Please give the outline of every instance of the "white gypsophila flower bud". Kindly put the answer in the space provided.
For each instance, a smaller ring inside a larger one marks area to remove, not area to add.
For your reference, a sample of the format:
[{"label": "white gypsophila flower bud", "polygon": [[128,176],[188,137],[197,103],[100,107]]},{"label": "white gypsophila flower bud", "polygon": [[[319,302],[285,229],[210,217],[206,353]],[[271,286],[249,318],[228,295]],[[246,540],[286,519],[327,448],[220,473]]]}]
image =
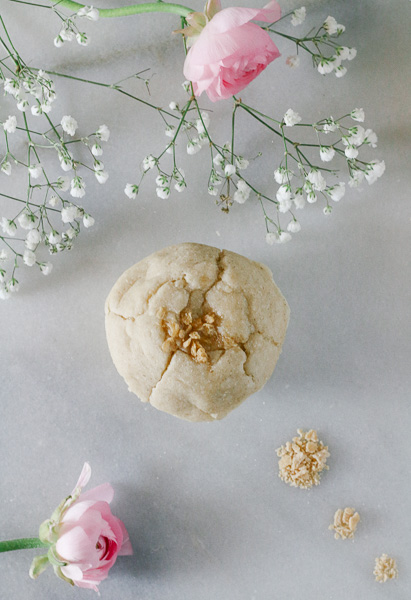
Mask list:
[{"label": "white gypsophila flower bud", "polygon": [[182,84],[183,89],[189,94],[191,93],[191,83],[187,80],[185,80]]},{"label": "white gypsophila flower bud", "polygon": [[90,215],[86,213],[85,213],[83,217],[83,224],[85,228],[89,228],[93,226],[95,223],[95,219]]},{"label": "white gypsophila flower bud", "polygon": [[278,242],[279,236],[277,232],[268,232],[265,237],[265,240],[267,244],[272,245],[277,242]]},{"label": "white gypsophila flower bud", "polygon": [[106,142],[109,140],[110,135],[110,131],[106,124],[102,124],[98,129],[96,133],[96,135],[101,141]]},{"label": "white gypsophila flower bud", "polygon": [[5,173],[4,174],[9,176],[11,173],[12,168],[11,167],[11,163],[8,161],[3,161],[0,168],[1,172]]},{"label": "white gypsophila flower bud", "polygon": [[290,197],[289,199],[285,199],[279,200],[278,209],[280,213],[284,213],[288,212],[291,208],[292,206],[292,200]]},{"label": "white gypsophila flower bud", "polygon": [[240,192],[248,197],[249,196],[251,192],[251,188],[249,186],[244,180],[240,179],[239,179],[237,183],[237,187]]},{"label": "white gypsophila flower bud", "polygon": [[42,169],[41,164],[34,164],[36,165],[31,165],[28,167],[28,171],[30,175],[33,179],[35,179],[39,178],[42,172]]},{"label": "white gypsophila flower bud", "polygon": [[12,293],[18,292],[19,288],[19,283],[17,280],[13,279],[7,283],[7,289]]},{"label": "white gypsophila flower bud", "polygon": [[46,237],[46,238],[49,243],[50,244],[55,245],[61,242],[61,236],[57,231],[53,230],[48,233]]},{"label": "white gypsophila flower bud", "polygon": [[29,105],[27,98],[24,96],[19,96],[18,99],[18,101],[16,105],[18,110],[22,112],[25,112],[27,109]]},{"label": "white gypsophila flower bud", "polygon": [[166,129],[165,130],[165,135],[168,137],[173,138],[175,134],[175,127],[171,125],[167,125]]},{"label": "white gypsophila flower bud", "polygon": [[41,241],[41,236],[40,232],[36,229],[32,229],[27,232],[25,243],[26,247],[30,250],[34,250],[36,247]]},{"label": "white gypsophila flower bud", "polygon": [[332,211],[332,207],[328,205],[327,206],[323,208],[323,212],[326,216],[330,215]]},{"label": "white gypsophila flower bud", "polygon": [[335,55],[331,57],[332,63],[335,71],[341,64],[341,58],[337,55]]},{"label": "white gypsophila flower bud", "polygon": [[322,57],[317,67],[318,72],[323,75],[330,74],[334,69],[334,63],[333,58],[328,58]]},{"label": "white gypsophila flower bud", "polygon": [[346,183],[342,182],[336,184],[330,188],[329,187],[326,191],[331,199],[332,200],[336,202],[340,201],[341,199],[345,194],[345,184]]},{"label": "white gypsophila flower bud", "polygon": [[36,256],[34,252],[30,250],[26,249],[23,254],[23,260],[26,265],[30,267],[34,265],[36,262]]},{"label": "white gypsophila flower bud", "polygon": [[303,193],[301,189],[297,190],[296,191],[293,200],[294,206],[298,209],[302,209],[305,207],[306,201],[304,197]]},{"label": "white gypsophila flower bud", "polygon": [[100,184],[105,184],[108,178],[109,178],[109,174],[107,172],[100,170],[96,170],[94,173],[97,180]]},{"label": "white gypsophila flower bud", "polygon": [[220,154],[217,154],[213,159],[213,164],[216,166],[222,166],[225,162],[224,156]]},{"label": "white gypsophila flower bud", "polygon": [[2,269],[0,269],[0,283],[3,283],[5,280],[6,271]]},{"label": "white gypsophila flower bud", "polygon": [[224,172],[226,177],[230,177],[236,173],[236,167],[232,164],[227,164],[224,169]]},{"label": "white gypsophila flower bud", "polygon": [[53,266],[52,263],[48,262],[44,262],[46,263],[40,263],[39,267],[40,267],[41,272],[46,276],[49,275],[52,270]]},{"label": "white gypsophila flower bud", "polygon": [[345,138],[343,138],[343,143],[358,146],[362,145],[364,141],[365,137],[365,130],[361,125],[352,127],[348,131],[348,136]]},{"label": "white gypsophila flower bud", "polygon": [[45,102],[40,105],[40,113],[43,114],[48,114],[51,110],[52,107],[51,107],[50,103],[46,102]]},{"label": "white gypsophila flower bud", "polygon": [[68,190],[70,186],[70,178],[67,176],[59,176],[56,183],[56,187],[60,189],[64,192],[68,191]]},{"label": "white gypsophila flower bud", "polygon": [[320,156],[321,160],[325,162],[329,162],[333,159],[335,155],[335,151],[333,147],[331,146],[321,146],[320,149]]},{"label": "white gypsophila flower bud", "polygon": [[230,142],[226,142],[223,147],[223,152],[228,153],[230,152],[231,154],[232,146],[231,148],[231,144]]},{"label": "white gypsophila flower bud", "polygon": [[354,159],[358,156],[359,152],[357,148],[356,147],[352,145],[348,145],[345,149],[345,156],[349,159]]},{"label": "white gypsophila flower bud", "polygon": [[365,176],[363,171],[358,169],[351,169],[351,174],[348,183],[349,187],[355,188],[359,186],[363,181]]},{"label": "white gypsophila flower bud", "polygon": [[60,163],[60,167],[61,167],[63,171],[67,172],[71,170],[72,170],[73,166],[72,160],[68,157],[62,156],[59,157]]},{"label": "white gypsophila flower bud", "polygon": [[0,285],[0,298],[1,300],[5,300],[9,299],[10,295],[8,290],[6,286],[2,285]]},{"label": "white gypsophila flower bud", "polygon": [[283,118],[283,120],[286,126],[291,127],[295,125],[301,121],[302,119],[298,113],[294,111],[290,108],[286,112]]},{"label": "white gypsophila flower bud", "polygon": [[335,18],[329,15],[323,24],[323,27],[327,32],[330,35],[334,35],[338,30],[338,24]]},{"label": "white gypsophila flower bud", "polygon": [[338,124],[334,121],[332,117],[323,125],[323,132],[327,134],[327,133],[331,132],[335,132],[338,128]]},{"label": "white gypsophila flower bud", "polygon": [[20,84],[18,80],[14,79],[6,78],[4,81],[3,88],[4,86],[4,92],[11,95],[15,98],[17,96],[20,90]]},{"label": "white gypsophila flower bud", "polygon": [[152,169],[156,164],[156,159],[151,155],[147,155],[143,160],[143,168],[144,172],[145,172]]},{"label": "white gypsophila flower bud", "polygon": [[70,226],[64,233],[64,237],[70,239],[68,240],[73,240],[78,234],[78,230],[77,230]]},{"label": "white gypsophila flower bud", "polygon": [[243,195],[240,191],[236,190],[233,195],[233,200],[238,203],[240,204],[244,204],[246,202],[247,198],[247,197]]},{"label": "white gypsophila flower bud", "polygon": [[352,111],[351,111],[350,115],[353,120],[360,122],[364,122],[365,118],[365,114],[363,109],[361,108],[356,108]]},{"label": "white gypsophila flower bud", "polygon": [[282,184],[278,189],[276,193],[276,197],[279,202],[287,201],[291,199],[291,189],[289,185],[287,184]]},{"label": "white gypsophila flower bud", "polygon": [[168,198],[170,195],[170,188],[168,187],[157,187],[156,189],[156,193],[159,198],[164,199],[168,199]]},{"label": "white gypsophila flower bud", "polygon": [[3,249],[1,250],[0,251],[0,261],[4,261],[8,259],[9,255],[7,251],[8,250]]},{"label": "white gypsophila flower bud", "polygon": [[184,191],[185,190],[187,186],[185,181],[183,180],[179,181],[177,181],[174,185],[174,189],[178,192],[180,193]]},{"label": "white gypsophila flower bud", "polygon": [[168,176],[167,176],[164,174],[159,174],[156,178],[155,182],[157,186],[162,187],[166,187],[169,185]]},{"label": "white gypsophila flower bud", "polygon": [[103,152],[102,147],[98,144],[96,143],[92,145],[91,152],[95,157],[100,156],[104,153]]},{"label": "white gypsophila flower bud", "polygon": [[339,24],[338,22],[337,27],[337,34],[340,35],[346,30],[346,28],[343,24]]},{"label": "white gypsophila flower bud", "polygon": [[350,54],[350,50],[348,47],[342,46],[336,49],[337,54],[338,54],[342,61],[343,60],[348,60],[348,58]]},{"label": "white gypsophila flower bud", "polygon": [[236,167],[240,170],[246,170],[249,165],[249,161],[243,157],[241,156],[237,156],[235,159],[235,163]]},{"label": "white gypsophila flower bud", "polygon": [[127,197],[134,200],[137,196],[139,189],[138,185],[127,183],[125,188],[124,191]]},{"label": "white gypsophila flower bud", "polygon": [[194,138],[187,143],[187,154],[192,155],[196,154],[200,151],[202,146],[201,145],[198,139],[199,138]]},{"label": "white gypsophila flower bud", "polygon": [[57,35],[53,40],[55,47],[59,48],[63,46],[64,42],[63,38],[59,35]]},{"label": "white gypsophila flower bud", "polygon": [[290,221],[287,226],[287,230],[292,233],[296,233],[300,231],[301,230],[301,226],[299,222],[295,220],[291,221]]},{"label": "white gypsophila flower bud", "polygon": [[59,36],[62,40],[69,42],[70,42],[74,39],[75,35],[74,31],[72,29],[68,28],[70,27],[66,24],[65,23],[60,31]]},{"label": "white gypsophila flower bud", "polygon": [[346,67],[342,66],[340,66],[335,69],[335,76],[338,78],[340,78],[344,76],[347,72],[347,71]]},{"label": "white gypsophila flower bud", "polygon": [[378,139],[377,135],[373,130],[369,129],[368,128],[365,132],[364,144],[370,144],[372,148],[376,148],[377,146]]},{"label": "white gypsophila flower bud", "polygon": [[349,48],[348,51],[347,60],[351,61],[352,60],[356,57],[357,53],[357,52],[356,48]]},{"label": "white gypsophila flower bud", "polygon": [[[63,223],[71,223],[77,218],[81,217],[82,213],[82,211],[76,206],[72,204],[66,204],[62,210],[61,213],[61,218]],[[55,243],[57,242],[52,242]]]},{"label": "white gypsophila flower bud", "polygon": [[84,181],[81,176],[75,176],[71,181],[71,186],[70,193],[73,197],[80,198],[84,196],[85,194],[85,189],[86,185]]},{"label": "white gypsophila flower bud", "polygon": [[207,145],[209,141],[208,136],[206,132],[202,133],[200,133],[198,137],[199,141],[202,146]]},{"label": "white gypsophila flower bud", "polygon": [[83,16],[89,20],[93,21],[97,21],[99,18],[99,10],[95,8],[92,6],[88,7],[83,7],[86,9],[85,14],[81,15],[79,14],[82,9],[80,9],[77,13],[78,16]]},{"label": "white gypsophila flower bud", "polygon": [[16,116],[9,116],[3,124],[4,131],[11,134],[15,132],[16,130],[17,124],[17,120]]},{"label": "white gypsophila flower bud", "polygon": [[175,102],[173,101],[169,103],[169,106],[170,110],[178,110],[178,104]]},{"label": "white gypsophila flower bud", "polygon": [[291,240],[292,238],[291,234],[287,232],[283,231],[281,231],[278,238],[277,242],[280,243],[285,243]]},{"label": "white gypsophila flower bud", "polygon": [[306,17],[306,9],[304,6],[300,8],[295,10],[292,14],[291,21],[292,26],[297,26],[303,23]]},{"label": "white gypsophila flower bud", "polygon": [[300,57],[296,55],[291,55],[287,57],[286,62],[287,66],[288,66],[291,68],[295,68],[299,67],[300,63]]},{"label": "white gypsophila flower bud", "polygon": [[374,183],[377,179],[381,177],[385,171],[385,161],[373,161],[366,166],[365,178],[370,185]]},{"label": "white gypsophila flower bud", "polygon": [[218,192],[218,189],[216,187],[212,186],[208,186],[208,194],[212,196],[217,196]]},{"label": "white gypsophila flower bud", "polygon": [[62,117],[61,122],[62,129],[69,135],[74,137],[77,127],[78,129],[78,124],[76,120],[72,117],[68,115],[66,115]]},{"label": "white gypsophila flower bud", "polygon": [[313,192],[315,191],[309,191],[307,194],[307,202],[311,204],[317,202],[317,195]]},{"label": "white gypsophila flower bud", "polygon": [[315,190],[322,191],[324,190],[326,186],[326,182],[324,178],[321,173],[317,170],[311,170],[308,175],[307,178],[310,183],[311,183]]},{"label": "white gypsophila flower bud", "polygon": [[33,229],[36,227],[36,223],[38,219],[33,213],[28,212],[24,211],[19,216],[17,220],[18,220],[19,224],[23,229],[28,230]]},{"label": "white gypsophila flower bud", "polygon": [[9,236],[13,238],[16,234],[17,226],[15,222],[11,220],[9,220],[4,217],[3,216],[0,222],[0,226],[4,233]]}]

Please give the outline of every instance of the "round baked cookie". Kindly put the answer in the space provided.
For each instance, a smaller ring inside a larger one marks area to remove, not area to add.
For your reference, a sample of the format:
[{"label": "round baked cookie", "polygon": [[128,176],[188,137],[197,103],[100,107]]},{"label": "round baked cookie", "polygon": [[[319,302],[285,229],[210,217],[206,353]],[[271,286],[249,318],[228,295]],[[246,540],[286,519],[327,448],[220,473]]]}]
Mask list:
[{"label": "round baked cookie", "polygon": [[194,243],[182,243],[156,252],[145,258],[123,273],[112,289],[106,301],[106,333],[111,356],[118,371],[128,384],[129,390],[156,408],[189,421],[210,421],[221,419],[253,393],[261,389],[273,372],[284,340],[289,318],[289,306],[273,280],[271,272],[266,266],[229,251]]}]

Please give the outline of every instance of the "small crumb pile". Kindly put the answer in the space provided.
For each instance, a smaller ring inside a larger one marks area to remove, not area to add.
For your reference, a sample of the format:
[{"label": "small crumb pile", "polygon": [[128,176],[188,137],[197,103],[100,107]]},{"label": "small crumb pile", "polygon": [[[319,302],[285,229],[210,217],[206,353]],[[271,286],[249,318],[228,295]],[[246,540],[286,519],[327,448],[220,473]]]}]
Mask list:
[{"label": "small crumb pile", "polygon": [[344,509],[339,509],[335,512],[334,517],[334,523],[328,528],[335,531],[334,539],[338,539],[341,537],[342,539],[353,538],[360,518],[359,513],[354,511],[356,509],[348,507]]},{"label": "small crumb pile", "polygon": [[292,442],[288,442],[276,451],[279,458],[279,477],[285,482],[294,487],[299,487],[303,489],[308,489],[320,483],[320,475],[323,470],[329,468],[326,464],[327,459],[330,455],[328,451],[328,447],[323,445],[322,441],[318,441],[318,436],[316,430],[311,430],[306,433],[301,429],[297,429],[298,437],[293,438]]},{"label": "small crumb pile", "polygon": [[383,583],[390,579],[398,578],[398,571],[395,559],[391,558],[387,554],[383,554],[375,559],[375,567],[373,573],[377,582]]}]

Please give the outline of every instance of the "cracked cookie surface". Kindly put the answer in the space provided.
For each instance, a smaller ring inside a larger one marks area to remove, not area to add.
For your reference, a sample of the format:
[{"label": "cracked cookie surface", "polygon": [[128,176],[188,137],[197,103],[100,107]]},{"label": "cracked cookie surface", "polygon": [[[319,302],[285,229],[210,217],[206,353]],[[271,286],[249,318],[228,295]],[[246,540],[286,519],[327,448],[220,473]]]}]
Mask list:
[{"label": "cracked cookie surface", "polygon": [[115,365],[132,392],[159,409],[189,421],[210,421],[223,418],[251,394],[260,389],[272,374],[280,353],[288,322],[289,310],[287,303],[273,281],[271,271],[263,265],[231,252],[199,244],[184,243],[161,250],[147,257],[123,273],[112,289],[106,301],[106,332],[110,351]]}]

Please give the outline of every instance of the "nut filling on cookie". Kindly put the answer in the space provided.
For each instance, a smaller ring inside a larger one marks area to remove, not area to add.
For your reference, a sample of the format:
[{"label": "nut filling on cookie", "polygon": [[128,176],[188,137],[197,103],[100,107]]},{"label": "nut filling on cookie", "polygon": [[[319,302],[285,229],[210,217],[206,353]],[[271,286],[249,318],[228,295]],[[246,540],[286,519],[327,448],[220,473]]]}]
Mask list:
[{"label": "nut filling on cookie", "polygon": [[193,318],[191,311],[183,311],[177,318],[176,315],[168,316],[166,308],[162,307],[157,314],[167,337],[162,345],[163,352],[173,352],[180,350],[191,356],[193,360],[199,363],[210,363],[210,352],[218,350],[223,351],[236,345],[235,341],[227,335],[223,335],[219,332],[218,327],[220,319],[217,315],[211,312],[204,314],[199,317]]}]

